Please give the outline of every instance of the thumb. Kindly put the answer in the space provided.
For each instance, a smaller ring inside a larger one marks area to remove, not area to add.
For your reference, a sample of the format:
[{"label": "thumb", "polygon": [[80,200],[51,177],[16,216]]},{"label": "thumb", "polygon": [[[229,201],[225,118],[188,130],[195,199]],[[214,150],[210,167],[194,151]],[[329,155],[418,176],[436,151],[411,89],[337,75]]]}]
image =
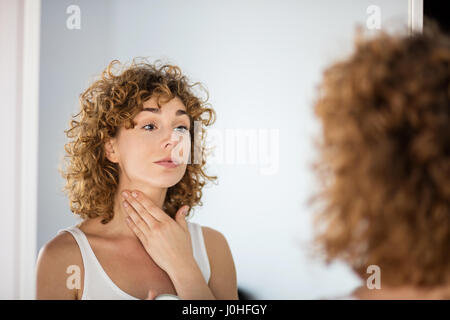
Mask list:
[{"label": "thumb", "polygon": [[151,290],[151,288],[148,293],[147,298],[144,300],[154,300],[158,295],[156,291],[155,290]]},{"label": "thumb", "polygon": [[178,211],[176,215],[176,220],[186,231],[187,229],[186,215],[189,209],[189,206],[186,205],[186,206],[181,207]]}]

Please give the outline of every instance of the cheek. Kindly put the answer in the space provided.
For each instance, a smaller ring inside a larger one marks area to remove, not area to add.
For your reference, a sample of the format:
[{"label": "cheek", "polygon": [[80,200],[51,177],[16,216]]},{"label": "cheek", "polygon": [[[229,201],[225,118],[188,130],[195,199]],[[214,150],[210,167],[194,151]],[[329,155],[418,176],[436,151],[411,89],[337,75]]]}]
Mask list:
[{"label": "cheek", "polygon": [[187,168],[187,164],[183,164],[182,166],[181,164],[180,171],[180,179],[183,177],[186,172]]},{"label": "cheek", "polygon": [[146,139],[139,139],[137,136],[132,139],[128,139],[123,141],[121,145],[121,150],[120,152],[121,156],[122,164],[126,169],[135,171],[144,168],[148,168],[151,163],[156,160],[155,157],[157,148],[153,142],[149,141],[144,140]]}]

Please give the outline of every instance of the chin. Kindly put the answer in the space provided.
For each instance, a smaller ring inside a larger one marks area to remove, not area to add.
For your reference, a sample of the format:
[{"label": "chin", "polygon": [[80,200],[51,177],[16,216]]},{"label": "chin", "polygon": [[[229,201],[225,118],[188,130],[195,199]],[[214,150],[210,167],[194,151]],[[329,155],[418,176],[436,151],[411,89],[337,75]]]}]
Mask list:
[{"label": "chin", "polygon": [[160,174],[156,177],[146,182],[155,187],[162,188],[169,188],[174,186],[175,185],[182,179],[183,175],[172,173],[174,174],[166,174],[164,175]]},{"label": "chin", "polygon": [[174,186],[182,179],[175,179],[177,180],[165,181],[160,181],[158,185],[158,187],[163,188],[169,188]]},{"label": "chin", "polygon": [[145,185],[151,186],[157,188],[169,188],[175,185],[181,181],[186,171],[186,167],[182,168],[177,168],[174,170],[169,170],[162,168],[158,168],[156,171],[153,167],[152,170],[142,170],[138,172],[136,171],[130,176],[134,177],[130,180],[139,181]]}]

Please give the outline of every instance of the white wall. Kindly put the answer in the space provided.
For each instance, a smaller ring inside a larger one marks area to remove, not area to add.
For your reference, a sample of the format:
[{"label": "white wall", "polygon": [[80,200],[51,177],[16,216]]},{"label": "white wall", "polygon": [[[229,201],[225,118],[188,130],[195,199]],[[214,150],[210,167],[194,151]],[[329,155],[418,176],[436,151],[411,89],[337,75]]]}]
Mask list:
[{"label": "white wall", "polygon": [[[41,48],[40,61],[41,70],[40,74],[39,161],[38,216],[38,250],[49,240],[55,236],[58,229],[75,223],[75,218],[69,209],[68,200],[61,191],[64,183],[57,170],[61,159],[64,155],[64,145],[66,141],[64,130],[68,129],[71,115],[78,112],[78,96],[88,85],[91,79],[101,72],[111,57],[111,20],[109,0],[81,1],[52,0],[42,2]],[[69,29],[66,26],[67,15],[66,8],[74,4],[80,4],[82,17],[81,29]]]},{"label": "white wall", "polygon": [[0,136],[3,155],[1,158],[0,172],[3,182],[0,186],[1,194],[1,200],[3,204],[2,224],[3,230],[0,234],[0,242],[2,246],[0,253],[0,259],[3,263],[0,264],[0,299],[5,299],[18,296],[18,272],[14,269],[17,264],[18,258],[18,225],[16,201],[7,201],[7,199],[14,199],[17,194],[16,172],[18,132],[16,130],[16,114],[14,107],[18,104],[20,79],[18,77],[18,69],[19,65],[18,58],[19,44],[22,38],[20,34],[20,23],[19,21],[21,5],[19,2],[11,2],[3,0],[0,3],[0,47],[3,48],[9,47],[11,49],[6,51],[2,50],[0,61],[0,70],[2,70],[2,75],[0,79],[0,96],[2,96],[3,102],[2,111],[4,119],[8,119],[8,121],[4,121],[0,127]]},{"label": "white wall", "polygon": [[[204,189],[203,207],[196,210],[193,220],[221,231],[228,240],[236,263],[239,286],[257,299],[312,299],[347,293],[360,282],[346,266],[337,263],[327,269],[322,263],[311,258],[308,243],[312,233],[310,222],[311,210],[305,203],[315,187],[315,181],[308,167],[313,157],[312,137],[319,129],[312,113],[312,102],[323,67],[350,51],[355,23],[366,25],[367,7],[377,5],[381,10],[381,28],[407,27],[408,1],[370,0],[273,1],[199,1],[143,1],[101,0],[91,1],[43,0],[42,19],[39,161],[38,248],[53,237],[58,229],[77,223],[61,190],[63,183],[56,169],[62,153],[65,140],[63,130],[67,128],[70,115],[76,111],[78,95],[87,86],[91,76],[98,74],[112,58],[126,62],[137,56],[148,56],[150,60],[159,59],[179,65],[193,81],[200,81],[209,89],[211,103],[219,117],[214,127],[219,134],[231,129],[274,129],[279,131],[278,147],[271,150],[279,156],[278,170],[272,175],[262,175],[261,165],[210,164],[208,173],[219,175],[218,184]],[[65,27],[66,9],[71,4],[80,5],[82,21],[80,30],[69,30]]]},{"label": "white wall", "polygon": [[0,95],[2,99],[1,111],[4,120],[0,128],[0,143],[2,150],[2,156],[0,160],[0,173],[1,177],[0,192],[0,198],[2,206],[2,229],[0,233],[0,299],[34,299],[35,278],[34,274],[36,242],[37,186],[38,85],[39,51],[40,1],[34,0],[23,0],[18,1],[0,0]]}]

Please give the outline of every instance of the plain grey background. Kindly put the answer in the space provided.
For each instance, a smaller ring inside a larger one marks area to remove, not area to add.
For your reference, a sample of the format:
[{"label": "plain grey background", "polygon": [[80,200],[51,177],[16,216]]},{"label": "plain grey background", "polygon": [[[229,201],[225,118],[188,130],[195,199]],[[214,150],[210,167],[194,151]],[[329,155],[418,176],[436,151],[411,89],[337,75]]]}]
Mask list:
[{"label": "plain grey background", "polygon": [[[372,4],[380,8],[382,29],[406,29],[408,18],[408,0],[358,1],[343,0],[295,1],[208,1],[192,0],[188,1],[62,0],[43,0],[42,7],[40,78],[38,232],[38,250],[61,229],[75,224],[80,220],[69,211],[68,198],[60,191],[64,183],[57,170],[64,153],[65,135],[71,116],[78,111],[78,96],[113,58],[128,63],[133,57],[143,56],[152,61],[158,59],[179,65],[192,81],[200,81],[210,92],[210,102],[217,112],[216,132],[224,133],[228,130],[277,130],[279,135],[271,150],[278,159],[276,173],[262,174],[263,164],[239,164],[211,163],[207,173],[218,175],[218,184],[204,188],[203,207],[196,208],[192,221],[217,229],[225,235],[231,248],[237,269],[238,285],[255,299],[313,299],[344,295],[360,284],[360,280],[343,264],[335,263],[327,267],[320,261],[311,257],[308,242],[311,238],[311,210],[305,202],[313,193],[316,183],[309,166],[314,156],[312,138],[320,128],[312,112],[312,105],[323,68],[350,52],[356,23],[366,27],[367,9]],[[78,5],[81,10],[81,30],[70,30],[65,25],[70,14],[65,11],[69,5]],[[259,147],[267,141],[259,141]]]}]

